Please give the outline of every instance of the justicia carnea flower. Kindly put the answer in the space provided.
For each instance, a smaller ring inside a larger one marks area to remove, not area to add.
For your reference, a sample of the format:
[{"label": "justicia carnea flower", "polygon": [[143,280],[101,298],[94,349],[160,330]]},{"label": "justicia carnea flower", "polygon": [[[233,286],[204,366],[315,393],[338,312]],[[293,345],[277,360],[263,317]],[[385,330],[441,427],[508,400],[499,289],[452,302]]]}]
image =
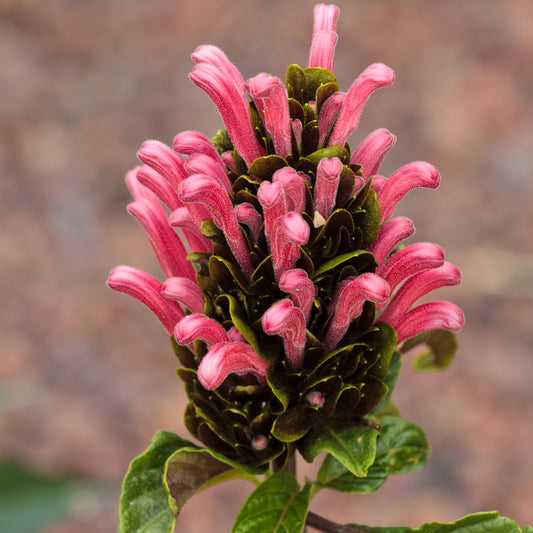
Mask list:
[{"label": "justicia carnea flower", "polygon": [[373,92],[393,83],[393,71],[382,63],[369,66],[344,93],[340,91],[333,71],[338,9],[332,5],[315,6],[315,25],[308,67],[289,66],[285,83],[263,72],[246,82],[224,53],[213,45],[199,47],[193,55],[192,81],[207,93],[219,110],[226,126],[212,140],[192,130],[177,135],[171,148],[158,141],[146,141],[137,154],[143,164],[127,174],[128,185],[135,199],[128,209],[145,230],[163,270],[164,281],[130,267],[118,266],[110,273],[109,286],[139,299],[156,314],[169,333],[182,366],[178,371],[190,399],[185,420],[191,433],[210,447],[241,463],[261,467],[274,460],[282,468],[295,449],[303,447],[309,431],[329,417],[362,424],[387,395],[386,379],[393,351],[405,341],[433,329],[457,331],[463,326],[463,314],[453,303],[442,301],[416,302],[437,288],[460,283],[458,268],[445,261],[443,249],[432,243],[401,244],[414,233],[414,223],[403,217],[392,217],[400,200],[415,187],[437,188],[441,177],[435,168],[424,161],[407,164],[387,178],[379,174],[380,164],[397,139],[383,127],[369,134],[352,153],[347,140],[357,126],[363,107]]}]

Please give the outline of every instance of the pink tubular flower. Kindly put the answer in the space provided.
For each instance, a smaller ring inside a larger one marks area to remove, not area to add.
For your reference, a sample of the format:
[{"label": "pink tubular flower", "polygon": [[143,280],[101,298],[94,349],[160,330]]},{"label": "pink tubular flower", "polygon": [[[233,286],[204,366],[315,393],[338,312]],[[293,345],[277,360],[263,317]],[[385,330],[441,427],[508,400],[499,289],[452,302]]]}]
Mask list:
[{"label": "pink tubular flower", "polygon": [[315,21],[313,35],[313,39],[308,64],[309,67],[318,67],[327,69],[334,72],[334,52],[337,41],[337,35],[335,31],[336,23],[339,11],[337,7],[333,5],[328,5],[320,4],[314,7],[314,17]]},{"label": "pink tubular flower", "polygon": [[254,207],[250,204],[245,202],[245,203],[238,204],[235,208],[235,212],[238,222],[247,225],[250,229],[255,240],[258,236],[261,228],[262,218]]},{"label": "pink tubular flower", "polygon": [[163,297],[161,293],[162,283],[158,280],[146,273],[137,269],[126,266],[117,266],[111,272],[107,283],[110,288],[133,297],[148,307],[157,317],[171,335],[176,323],[181,320],[185,315],[178,304]]},{"label": "pink tubular flower", "polygon": [[225,167],[218,153],[210,140],[204,135],[195,131],[184,131],[174,137],[173,144],[174,150],[179,154],[189,155],[196,154],[201,154],[209,157],[219,164],[220,168],[225,171]]},{"label": "pink tubular flower", "polygon": [[298,370],[301,364],[306,341],[305,318],[303,313],[299,308],[295,307],[291,300],[286,299],[278,302],[269,308],[264,314],[262,318],[262,323],[264,331],[269,335],[280,335],[283,340],[286,356],[290,370],[294,372]]},{"label": "pink tubular flower", "polygon": [[378,200],[381,210],[381,218],[382,222],[388,219],[392,214],[397,204],[405,195],[409,191],[417,187],[437,188],[440,181],[440,175],[433,165],[421,161],[408,164],[396,171],[385,183],[378,193]]},{"label": "pink tubular flower", "polygon": [[271,249],[273,266],[275,279],[279,280],[283,272],[292,269],[295,265],[300,253],[299,246],[306,244],[309,238],[310,230],[309,225],[305,221],[300,214],[292,212],[287,215],[282,217],[277,221],[272,233],[271,240]]},{"label": "pink tubular flower", "polygon": [[142,184],[141,183],[138,178],[137,175],[141,167],[137,166],[131,170],[126,173],[125,180],[127,186],[130,193],[134,200],[144,198],[148,200],[155,205],[159,205],[159,199],[155,193],[149,188]]},{"label": "pink tubular flower", "polygon": [[403,283],[390,302],[387,306],[386,310],[380,315],[379,320],[386,322],[397,329],[401,324],[410,307],[420,298],[432,291],[444,286],[451,286],[459,284],[461,278],[460,273],[456,266],[445,261],[441,267],[434,268],[420,272],[412,276]]},{"label": "pink tubular flower", "polygon": [[433,329],[445,329],[453,331],[460,331],[464,323],[464,316],[461,310],[453,303],[442,301],[435,301],[418,306],[408,312],[397,326],[398,344],[402,343],[405,340],[426,331]]},{"label": "pink tubular flower", "polygon": [[383,64],[372,64],[357,77],[345,94],[333,74],[338,7],[322,4],[315,6],[313,36],[307,68],[292,65],[287,69],[286,82],[263,72],[246,81],[221,50],[208,44],[194,50],[191,80],[211,97],[225,124],[211,139],[195,130],[176,135],[172,148],[152,139],[144,143],[137,154],[143,165],[130,171],[125,179],[135,201],[127,208],[144,228],[166,277],[164,282],[131,267],[118,266],[109,274],[109,287],[130,295],[149,306],[172,336],[172,346],[183,367],[177,374],[185,382],[188,399],[186,423],[193,436],[230,461],[263,471],[271,461],[276,470],[283,470],[296,450],[304,450],[307,430],[319,437],[329,417],[351,424],[365,423],[383,403],[391,375],[390,363],[395,348],[403,354],[412,343],[396,348],[407,339],[432,329],[460,330],[464,319],[460,310],[449,301],[419,302],[437,288],[459,284],[459,269],[445,261],[442,248],[427,242],[403,245],[416,229],[407,217],[392,217],[399,201],[414,187],[437,188],[441,176],[432,165],[418,161],[403,166],[387,178],[379,174],[383,160],[397,139],[386,128],[375,129],[353,150],[346,141],[358,125],[362,109],[374,90],[393,84],[394,72]]},{"label": "pink tubular flower", "polygon": [[285,193],[286,206],[287,212],[293,211],[298,212],[302,212],[305,210],[306,196],[306,189],[304,179],[301,174],[291,167],[285,167],[275,172],[272,179],[273,183],[279,183],[282,187]]},{"label": "pink tubular flower", "polygon": [[381,87],[392,85],[394,78],[394,73],[390,68],[382,64],[378,63],[370,66],[357,78],[348,91],[345,98],[337,121],[328,142],[328,146],[344,146],[350,134],[354,131],[357,126],[361,112],[370,94]]},{"label": "pink tubular flower", "polygon": [[205,302],[204,294],[199,287],[196,282],[187,278],[179,277],[170,277],[162,284],[161,292],[164,297],[178,302],[182,304],[182,306],[194,313],[203,313]]},{"label": "pink tubular flower", "polygon": [[261,183],[261,184],[257,192],[257,197],[263,209],[263,214],[265,229],[265,234],[267,241],[270,245],[274,228],[278,220],[287,213],[286,197],[282,185],[265,181]]},{"label": "pink tubular flower", "polygon": [[223,327],[216,321],[200,313],[194,313],[184,317],[181,321],[177,323],[174,332],[174,336],[178,342],[183,345],[188,345],[196,339],[201,340],[206,343],[209,348],[218,343],[229,341],[227,333]]},{"label": "pink tubular flower", "polygon": [[185,168],[190,175],[199,174],[208,175],[220,184],[229,195],[232,196],[232,185],[225,170],[219,166],[216,160],[206,155],[197,153],[190,155],[185,164]]},{"label": "pink tubular flower", "polygon": [[321,109],[318,121],[319,135],[319,144],[320,146],[324,145],[326,139],[336,121],[345,101],[346,95],[341,92],[336,92],[326,100]]},{"label": "pink tubular flower", "polygon": [[207,93],[218,109],[224,121],[234,145],[245,161],[249,165],[257,158],[265,154],[264,150],[259,144],[252,129],[248,107],[245,97],[245,88],[244,81],[238,71],[221,50],[213,46],[200,46],[194,53],[192,57],[197,64],[190,76],[191,80]]},{"label": "pink tubular flower", "polygon": [[361,164],[362,179],[366,182],[377,173],[382,162],[386,154],[394,145],[396,141],[396,137],[387,130],[383,128],[374,131],[364,139],[354,152],[351,158],[351,163]]},{"label": "pink tubular flower", "polygon": [[172,212],[169,218],[169,224],[173,227],[181,229],[191,249],[198,252],[211,252],[213,248],[211,242],[201,234],[200,227],[201,222],[196,224],[191,215],[191,211],[193,211],[193,206],[190,206],[179,208]]},{"label": "pink tubular flower", "polygon": [[419,272],[430,269],[442,266],[444,262],[444,252],[439,246],[432,243],[415,243],[395,253],[378,269],[377,274],[382,278],[387,281],[392,292],[402,281]]},{"label": "pink tubular flower", "polygon": [[309,318],[311,308],[316,291],[314,284],[310,279],[306,271],[299,269],[293,269],[291,270],[287,270],[282,274],[279,282],[279,286],[281,290],[290,294],[291,296],[291,300],[302,312],[306,322]]},{"label": "pink tubular flower", "polygon": [[200,203],[206,207],[210,213],[214,222],[224,233],[230,248],[235,258],[239,263],[243,270],[247,275],[251,275],[252,269],[249,258],[249,253],[241,231],[232,205],[222,186],[207,176],[200,175],[196,175],[185,181],[180,185],[179,196],[184,203],[193,202]]},{"label": "pink tubular flower", "polygon": [[156,171],[147,165],[143,165],[137,169],[136,176],[137,180],[144,186],[151,190],[157,197],[160,200],[172,211],[182,206],[176,192],[168,182]]},{"label": "pink tubular flower", "polygon": [[176,276],[181,274],[191,279],[195,279],[195,272],[193,267],[186,259],[187,252],[178,236],[169,224],[164,214],[159,205],[155,205],[144,198],[141,198],[128,205],[128,211],[138,220],[145,230],[154,251],[166,276]]},{"label": "pink tubular flower", "polygon": [[276,153],[285,159],[290,154],[292,149],[287,91],[279,78],[262,73],[246,82],[246,88],[256,104],[259,114],[269,134],[271,135]]},{"label": "pink tubular flower", "polygon": [[217,344],[211,348],[202,360],[198,369],[198,378],[201,384],[208,390],[213,390],[221,385],[230,374],[244,375],[249,374],[255,375],[259,382],[263,384],[265,374],[268,367],[268,363],[262,360],[252,348],[248,344],[237,342],[223,342]]},{"label": "pink tubular flower", "polygon": [[138,158],[144,163],[156,171],[165,178],[175,191],[177,191],[180,183],[187,177],[187,173],[184,167],[185,163],[183,159],[169,147],[159,141],[149,140],[144,142],[137,154]]},{"label": "pink tubular flower", "polygon": [[389,286],[385,280],[380,277],[373,274],[363,274],[354,278],[349,278],[341,283],[337,288],[335,296],[329,310],[333,317],[329,325],[324,344],[326,352],[333,350],[337,344],[342,338],[353,320],[359,316],[362,310],[365,301],[370,301],[378,303],[386,302],[389,296],[390,292]]},{"label": "pink tubular flower", "polygon": [[327,219],[331,213],[335,205],[336,198],[340,175],[343,166],[338,157],[329,159],[325,158],[320,161],[317,170],[316,182],[314,194],[314,201],[315,211],[318,211],[324,219]]},{"label": "pink tubular flower", "polygon": [[390,220],[381,227],[377,238],[369,248],[369,251],[372,252],[378,265],[382,265],[393,250],[399,243],[410,236],[415,233],[415,227],[410,219],[403,217],[397,217]]}]

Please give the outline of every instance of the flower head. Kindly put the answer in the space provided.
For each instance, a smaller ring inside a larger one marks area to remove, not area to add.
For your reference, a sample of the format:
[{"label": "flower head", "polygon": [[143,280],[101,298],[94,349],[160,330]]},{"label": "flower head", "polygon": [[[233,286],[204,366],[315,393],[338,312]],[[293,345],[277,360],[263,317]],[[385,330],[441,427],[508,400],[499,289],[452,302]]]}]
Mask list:
[{"label": "flower head", "polygon": [[[259,467],[275,460],[281,467],[305,438],[308,431],[323,418],[336,417],[352,422],[361,421],[380,404],[388,389],[384,383],[395,346],[429,329],[460,330],[464,318],[453,303],[437,301],[416,305],[419,298],[440,287],[460,282],[458,269],[444,260],[444,251],[433,243],[416,243],[402,248],[402,241],[414,233],[413,222],[403,217],[391,218],[400,199],[415,187],[437,188],[441,176],[432,165],[422,162],[409,163],[387,178],[377,174],[384,157],[397,139],[383,127],[369,134],[352,153],[346,141],[357,126],[364,104],[375,90],[393,84],[394,72],[382,63],[369,66],[343,94],[333,73],[338,9],[332,5],[315,6],[315,24],[308,67],[289,66],[285,83],[263,72],[246,82],[222,51],[212,45],[196,48],[191,79],[211,97],[227,126],[211,140],[196,131],[177,134],[172,149],[157,141],[146,141],[137,154],[144,165],[130,172],[126,178],[135,200],[128,209],[145,230],[163,270],[165,282],[129,267],[118,267],[110,274],[109,285],[146,303],[173,337],[173,345],[183,367],[179,372],[190,399],[185,422],[194,436],[232,459]],[[298,429],[291,430],[291,420],[299,420]]]}]

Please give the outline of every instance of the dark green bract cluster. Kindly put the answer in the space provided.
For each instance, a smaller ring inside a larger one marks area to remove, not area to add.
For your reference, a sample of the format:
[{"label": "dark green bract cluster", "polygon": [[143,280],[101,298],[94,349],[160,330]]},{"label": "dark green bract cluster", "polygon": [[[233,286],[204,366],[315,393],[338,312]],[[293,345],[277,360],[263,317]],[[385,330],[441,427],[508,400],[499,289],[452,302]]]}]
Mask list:
[{"label": "dark green bract cluster", "polygon": [[[316,436],[325,420],[330,419],[348,425],[369,425],[365,417],[381,403],[389,391],[385,381],[396,342],[396,332],[387,323],[375,323],[375,304],[367,301],[360,316],[353,322],[340,343],[329,354],[324,351],[323,342],[332,314],[328,311],[337,287],[344,279],[375,271],[377,265],[368,248],[377,237],[380,225],[380,212],[375,193],[368,184],[354,197],[352,193],[360,165],[350,164],[350,147],[319,147],[317,115],[323,102],[338,89],[334,75],[327,70],[316,68],[302,69],[294,65],[287,70],[290,118],[300,120],[303,126],[300,144],[293,136],[293,153],[286,160],[276,154],[254,106],[250,104],[252,120],[257,136],[269,154],[256,160],[247,168],[239,154],[235,152],[226,131],[220,131],[213,141],[220,153],[232,150],[236,171],[228,170],[228,176],[233,185],[233,203],[247,202],[263,213],[256,194],[262,181],[271,181],[274,173],[287,165],[309,176],[305,213],[301,213],[311,229],[307,245],[301,247],[297,267],[306,271],[316,288],[316,294],[307,326],[307,338],[302,367],[295,372],[289,371],[281,337],[268,335],[263,331],[261,319],[266,310],[279,300],[290,296],[280,289],[275,279],[269,249],[262,228],[256,241],[248,227],[241,225],[254,271],[250,278],[245,275],[228,247],[223,232],[212,222],[204,222],[201,232],[213,242],[213,253],[192,253],[188,259],[197,266],[197,281],[205,295],[205,314],[218,322],[227,330],[235,326],[261,358],[269,362],[266,385],[258,383],[255,377],[231,375],[215,391],[207,390],[198,381],[197,368],[207,349],[202,341],[194,341],[194,353],[172,341],[183,368],[178,369],[178,376],[185,382],[189,402],[185,417],[188,430],[207,446],[232,460],[261,469],[273,460],[280,469],[297,448],[306,456],[306,440],[311,432]],[[326,221],[318,224],[314,221],[313,190],[318,163],[324,158],[338,157],[343,165],[334,209]]]}]

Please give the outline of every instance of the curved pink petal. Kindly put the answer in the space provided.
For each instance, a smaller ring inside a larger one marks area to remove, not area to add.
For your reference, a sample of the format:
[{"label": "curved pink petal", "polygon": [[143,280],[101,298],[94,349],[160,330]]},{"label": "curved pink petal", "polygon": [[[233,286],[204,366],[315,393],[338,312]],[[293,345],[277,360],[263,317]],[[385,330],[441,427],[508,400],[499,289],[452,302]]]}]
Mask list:
[{"label": "curved pink petal", "polygon": [[213,249],[211,241],[202,235],[199,224],[194,221],[191,215],[194,206],[190,205],[186,207],[181,207],[172,212],[169,217],[169,224],[173,227],[178,228],[183,231],[183,233],[190,247],[192,252],[212,252]]},{"label": "curved pink petal", "polygon": [[194,280],[196,275],[195,271],[191,263],[186,259],[187,252],[181,240],[174,230],[169,224],[165,214],[158,203],[157,206],[145,198],[141,198],[128,205],[128,210],[144,228],[153,249],[164,272],[167,277],[176,276],[184,276],[190,279]]},{"label": "curved pink petal", "polygon": [[354,152],[349,163],[361,165],[362,178],[366,181],[377,173],[382,162],[387,153],[394,145],[396,141],[396,137],[387,130],[383,128],[374,131],[365,138]]},{"label": "curved pink petal", "polygon": [[162,283],[157,279],[142,271],[132,267],[121,265],[116,267],[111,271],[107,284],[112,289],[129,295],[136,299],[148,307],[157,317],[170,334],[172,334],[175,326],[184,316],[183,311],[177,303],[166,299],[162,296],[161,291]]},{"label": "curved pink petal", "polygon": [[273,142],[276,153],[285,159],[292,151],[292,143],[287,91],[280,79],[265,73],[261,73],[246,82],[246,88],[256,104],[261,119]]},{"label": "curved pink petal", "polygon": [[233,373],[239,375],[254,374],[261,384],[266,381],[264,377],[269,364],[260,358],[250,345],[238,342],[224,342],[213,346],[204,357],[201,362],[198,369],[198,378],[201,384],[208,390],[213,390],[221,385],[228,376]]},{"label": "curved pink petal", "polygon": [[270,247],[275,225],[279,219],[287,213],[286,197],[283,186],[279,183],[272,183],[267,181],[263,181],[260,186],[257,193],[258,199],[263,209],[264,227],[265,236]]},{"label": "curved pink petal", "polygon": [[299,213],[292,212],[277,220],[272,234],[271,249],[273,267],[276,280],[279,280],[284,271],[294,268],[300,254],[299,247],[307,243],[310,233],[310,229],[307,223]]},{"label": "curved pink petal", "polygon": [[173,188],[157,171],[147,165],[144,165],[137,170],[137,179],[141,184],[152,191],[171,211],[180,207],[183,205],[180,201],[175,190]]},{"label": "curved pink petal", "polygon": [[461,277],[459,270],[456,266],[448,262],[444,262],[444,264],[440,267],[427,270],[414,275],[405,281],[391,300],[384,311],[379,317],[379,321],[383,321],[389,323],[392,327],[396,328],[401,322],[411,306],[421,297],[441,287],[457,285],[460,283]]},{"label": "curved pink petal", "polygon": [[206,155],[198,153],[196,153],[189,156],[185,164],[185,168],[190,175],[199,174],[204,174],[209,176],[217,181],[232,198],[232,185],[224,168],[219,165],[216,160]]},{"label": "curved pink petal", "polygon": [[342,163],[338,157],[332,158],[325,158],[320,161],[317,168],[316,181],[314,191],[314,209],[320,213],[324,219],[327,219],[331,213],[335,205],[338,186],[340,177],[343,167]]},{"label": "curved pink petal", "polygon": [[223,231],[229,246],[235,258],[247,275],[251,275],[253,270],[250,262],[248,249],[240,228],[231,202],[221,185],[211,178],[203,175],[195,175],[186,180],[180,185],[179,196],[184,203],[193,202],[199,203],[207,208],[215,224]]},{"label": "curved pink petal", "polygon": [[431,243],[424,242],[410,245],[396,252],[375,272],[388,283],[392,292],[400,283],[415,274],[422,271],[439,267],[443,265],[444,261],[444,251],[438,245]]},{"label": "curved pink petal", "polygon": [[301,212],[305,211],[306,197],[306,185],[302,176],[303,173],[300,173],[291,167],[284,167],[275,172],[272,178],[272,183],[278,183],[282,186],[285,193],[285,197],[287,208],[287,212],[293,211],[302,213]]},{"label": "curved pink petal", "polygon": [[161,142],[154,140],[147,140],[142,145],[137,154],[138,158],[145,164],[152,168],[165,178],[172,188],[177,192],[180,182],[187,178],[187,173],[184,167],[185,161],[173,150]]},{"label": "curved pink petal", "polygon": [[159,200],[157,196],[154,192],[144,185],[138,180],[137,174],[141,167],[137,166],[126,173],[125,180],[128,189],[134,200],[141,198],[145,198],[154,204],[159,204]]},{"label": "curved pink petal", "polygon": [[206,92],[218,109],[234,145],[248,166],[257,158],[265,155],[265,151],[256,139],[252,126],[247,101],[246,103],[244,82],[238,71],[221,50],[213,46],[201,46],[194,52],[192,57],[197,63],[190,76],[191,80],[199,87]]},{"label": "curved pink petal", "polygon": [[417,187],[437,188],[440,181],[440,175],[434,166],[426,162],[418,161],[404,166],[392,174],[379,191],[377,197],[381,212],[381,222],[387,220],[392,214],[397,204],[408,192]]},{"label": "curved pink petal", "polygon": [[394,72],[384,64],[376,63],[366,68],[359,76],[352,85],[346,94],[343,105],[328,142],[328,146],[344,146],[349,136],[356,128],[363,108],[367,100],[372,93],[379,88],[391,85],[394,79]]},{"label": "curved pink petal", "polygon": [[201,340],[210,348],[217,343],[226,342],[229,340],[226,330],[216,321],[200,313],[194,313],[184,317],[181,321],[176,324],[174,331],[174,336],[179,344],[187,345],[196,340]]},{"label": "curved pink petal", "polygon": [[279,335],[282,337],[286,356],[290,370],[295,371],[300,368],[305,347],[306,339],[305,317],[301,310],[293,305],[291,300],[286,299],[278,302],[270,307],[264,314],[262,318],[262,323],[264,331],[269,335]]},{"label": "curved pink petal", "polygon": [[336,92],[327,99],[321,107],[318,119],[319,137],[319,146],[323,146],[327,137],[336,121],[345,101],[346,94],[342,92]]},{"label": "curved pink petal", "polygon": [[203,313],[205,302],[204,294],[195,281],[181,277],[170,277],[162,284],[161,292],[164,297],[179,302],[193,313]]},{"label": "curved pink petal", "polygon": [[306,322],[308,321],[312,305],[316,292],[316,288],[305,270],[301,269],[294,269],[283,272],[280,278],[279,285],[281,290],[290,294],[292,302],[302,311]]},{"label": "curved pink petal", "polygon": [[224,165],[216,149],[210,140],[200,132],[188,130],[180,133],[174,138],[173,143],[174,150],[179,154],[190,155],[194,153],[199,153],[207,156],[211,158],[224,169]]},{"label": "curved pink petal", "polygon": [[379,268],[383,264],[394,248],[403,240],[414,234],[415,228],[411,220],[405,217],[397,217],[390,220],[381,227],[377,238],[368,250],[374,255]]},{"label": "curved pink petal", "polygon": [[238,222],[247,225],[250,229],[255,239],[257,239],[263,222],[261,215],[257,211],[254,206],[246,202],[235,205],[235,212]]},{"label": "curved pink petal", "polygon": [[383,303],[387,301],[390,293],[389,286],[385,280],[374,274],[368,273],[355,277],[349,278],[340,283],[337,288],[335,296],[329,308],[330,313],[334,312],[324,342],[324,347],[327,352],[332,351],[345,334],[353,320],[361,314],[365,301],[370,301],[378,303]]},{"label": "curved pink petal", "polygon": [[398,336],[397,344],[399,344],[405,340],[426,331],[433,329],[445,329],[453,331],[460,331],[464,324],[464,316],[461,310],[455,304],[445,301],[437,301],[424,304],[414,308],[406,314],[401,322],[397,325],[396,329]]}]

